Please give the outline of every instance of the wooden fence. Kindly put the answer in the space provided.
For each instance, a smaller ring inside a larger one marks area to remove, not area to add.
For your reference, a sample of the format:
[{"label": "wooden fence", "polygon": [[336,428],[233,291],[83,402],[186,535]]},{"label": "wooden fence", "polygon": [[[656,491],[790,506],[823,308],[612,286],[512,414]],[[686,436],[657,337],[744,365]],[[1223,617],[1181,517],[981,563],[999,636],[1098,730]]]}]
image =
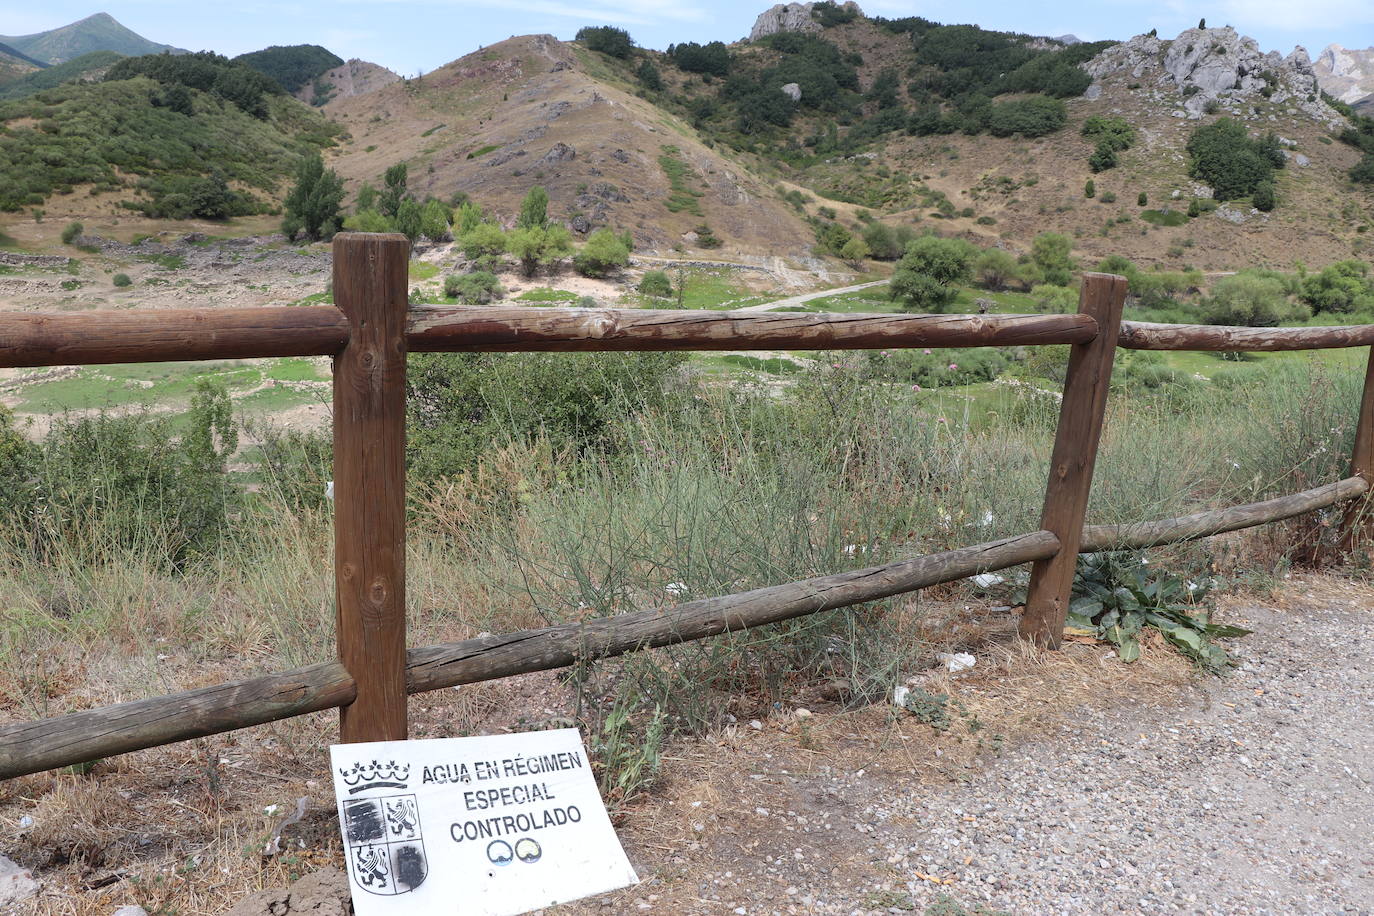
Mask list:
[{"label": "wooden fence", "polygon": [[[341,709],[340,736],[344,742],[405,739],[408,696],[415,693],[538,671],[711,636],[883,598],[993,570],[1034,563],[1020,635],[1047,648],[1059,646],[1077,555],[1081,552],[1156,546],[1264,524],[1363,497],[1374,469],[1374,359],[1366,377],[1349,478],[1284,498],[1135,525],[1083,527],[1116,348],[1229,351],[1293,350],[1374,345],[1374,326],[1285,329],[1230,328],[1121,322],[1126,280],[1092,272],[1083,277],[1080,310],[1072,315],[882,315],[491,307],[407,309],[408,242],[400,235],[349,234],[334,238],[333,283],[335,306],[54,314],[0,312],[0,367],[318,355],[333,356],[336,599],[338,659],[272,675],[0,727],[0,779],[334,708]],[[679,605],[408,650],[405,631],[405,373],[407,352],[818,349],[1033,345],[1072,344],[1040,530],[932,555]],[[1347,512],[1347,538],[1354,530],[1362,499]]]}]

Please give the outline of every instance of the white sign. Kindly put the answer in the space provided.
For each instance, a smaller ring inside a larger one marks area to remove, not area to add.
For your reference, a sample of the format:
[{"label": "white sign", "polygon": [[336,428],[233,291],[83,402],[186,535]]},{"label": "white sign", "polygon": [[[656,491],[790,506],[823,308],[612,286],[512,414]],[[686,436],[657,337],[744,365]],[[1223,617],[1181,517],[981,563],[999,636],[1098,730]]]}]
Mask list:
[{"label": "white sign", "polygon": [[331,762],[355,912],[360,916],[443,913],[458,916],[510,916],[638,883],[601,801],[580,736],[575,728],[497,736],[331,745]]}]

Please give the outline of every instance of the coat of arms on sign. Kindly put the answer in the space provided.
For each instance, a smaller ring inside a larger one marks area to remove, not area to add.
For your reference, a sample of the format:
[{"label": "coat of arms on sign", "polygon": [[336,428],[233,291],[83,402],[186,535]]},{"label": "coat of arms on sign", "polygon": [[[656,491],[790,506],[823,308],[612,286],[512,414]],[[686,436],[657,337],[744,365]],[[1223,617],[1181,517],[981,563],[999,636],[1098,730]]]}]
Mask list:
[{"label": "coat of arms on sign", "polygon": [[[417,800],[414,794],[389,795],[346,799],[340,802],[340,813],[348,846],[346,853],[350,875],[355,886],[373,894],[394,895],[406,893],[420,886],[426,878],[427,866]],[[407,788],[409,766],[374,761],[340,770],[340,774],[352,794],[380,788]]]}]

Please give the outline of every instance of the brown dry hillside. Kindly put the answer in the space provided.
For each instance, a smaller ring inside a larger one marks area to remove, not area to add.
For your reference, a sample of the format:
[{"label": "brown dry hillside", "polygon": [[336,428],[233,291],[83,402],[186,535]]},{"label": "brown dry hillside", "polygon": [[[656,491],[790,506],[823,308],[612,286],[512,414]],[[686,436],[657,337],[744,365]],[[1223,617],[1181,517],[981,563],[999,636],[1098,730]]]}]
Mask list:
[{"label": "brown dry hillside", "polygon": [[[599,67],[595,55],[546,35],[517,37],[470,54],[420,78],[403,81],[360,97],[334,99],[324,111],[348,128],[353,140],[330,161],[354,191],[363,180],[378,182],[383,171],[394,162],[408,162],[411,192],[446,198],[460,190],[501,215],[513,216],[523,195],[533,185],[545,186],[550,196],[550,217],[570,219],[580,212],[590,224],[633,230],[637,246],[665,251],[685,242],[683,237],[705,223],[724,243],[717,256],[753,254],[800,257],[809,253],[813,233],[763,182],[701,142],[690,126],[610,82],[588,74]],[[668,172],[681,170],[675,190]]]}]

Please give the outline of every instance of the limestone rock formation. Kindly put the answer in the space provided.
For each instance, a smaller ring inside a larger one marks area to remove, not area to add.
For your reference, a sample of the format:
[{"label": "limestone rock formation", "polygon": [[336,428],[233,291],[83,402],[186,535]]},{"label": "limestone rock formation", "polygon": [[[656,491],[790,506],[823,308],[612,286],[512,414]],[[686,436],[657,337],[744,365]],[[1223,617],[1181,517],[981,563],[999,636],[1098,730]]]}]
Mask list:
[{"label": "limestone rock formation", "polygon": [[798,32],[818,32],[822,30],[821,26],[812,16],[813,3],[794,3],[778,4],[759,15],[749,35],[750,42],[783,31]]},{"label": "limestone rock formation", "polygon": [[1346,49],[1338,44],[1331,44],[1324,49],[1314,63],[1313,68],[1322,89],[1332,96],[1347,103],[1355,104],[1374,93],[1374,48],[1359,50]]},{"label": "limestone rock formation", "polygon": [[[822,27],[812,14],[815,4],[810,2],[804,3],[793,2],[784,4],[777,4],[759,15],[749,35],[749,40],[753,41],[780,32],[821,32]],[[862,16],[862,11],[853,0],[840,4],[844,8]]]},{"label": "limestone rock formation", "polygon": [[1156,99],[1179,108],[1179,116],[1196,119],[1208,112],[1222,112],[1247,120],[1267,116],[1255,113],[1255,106],[1261,101],[1304,113],[1324,123],[1337,124],[1342,118],[1320,99],[1316,73],[1306,50],[1298,46],[1286,59],[1276,52],[1262,52],[1254,39],[1242,36],[1230,28],[1184,30],[1172,41],[1145,34],[1109,48],[1083,66],[1099,82],[1113,78],[1135,84],[1148,84]]},{"label": "limestone rock formation", "polygon": [[802,91],[798,83],[793,82],[781,86],[782,93],[786,95],[794,102],[800,102],[802,95]]}]

